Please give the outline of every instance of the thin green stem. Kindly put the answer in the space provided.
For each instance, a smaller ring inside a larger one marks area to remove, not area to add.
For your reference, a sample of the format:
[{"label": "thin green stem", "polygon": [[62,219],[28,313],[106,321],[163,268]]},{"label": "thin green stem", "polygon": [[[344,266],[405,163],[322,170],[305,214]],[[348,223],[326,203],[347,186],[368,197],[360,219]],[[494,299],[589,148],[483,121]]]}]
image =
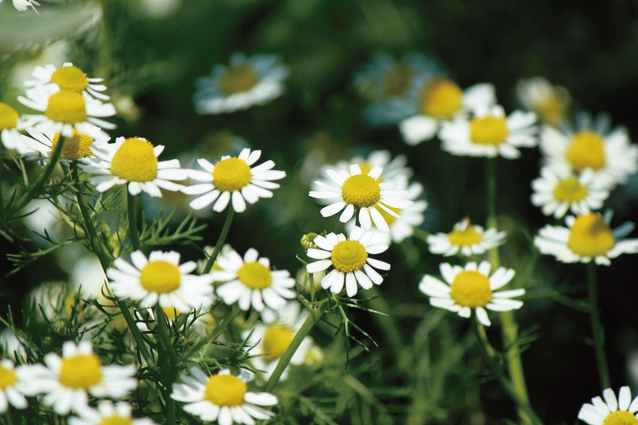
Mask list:
[{"label": "thin green stem", "polygon": [[141,248],[137,226],[137,211],[136,198],[131,194],[127,185],[126,189],[127,193],[128,220],[129,222],[129,233],[133,249],[136,250],[140,250]]},{"label": "thin green stem", "polygon": [[176,353],[172,344],[171,340],[170,333],[167,326],[167,318],[165,313],[163,309],[157,304],[154,309],[155,311],[155,319],[157,326],[159,338],[161,342],[160,347],[164,347],[170,358],[171,362],[175,364],[179,362],[179,358]]},{"label": "thin green stem", "polygon": [[427,242],[427,237],[431,234],[417,227],[415,227],[413,236],[425,242]]},{"label": "thin green stem", "polygon": [[175,381],[177,376],[177,370],[179,362],[179,358],[176,353],[172,344],[169,331],[167,325],[167,317],[162,308],[157,304],[154,309],[155,315],[156,327],[160,341],[158,345],[160,352],[160,357],[168,356],[168,366],[164,371],[160,370],[161,374],[161,380],[164,386],[164,398],[166,409],[165,413],[166,417],[166,424],[171,425],[175,424],[175,401],[170,396],[172,389],[172,385]]},{"label": "thin green stem", "polygon": [[603,390],[611,387],[607,360],[604,348],[604,329],[600,320],[600,315],[597,298],[597,290],[596,265],[592,260],[587,266],[587,276],[589,300],[591,308],[590,319],[593,335],[593,341],[595,350],[597,365],[601,388]]},{"label": "thin green stem", "polygon": [[219,254],[224,243],[230,227],[234,214],[234,210],[230,204],[228,207],[228,213],[226,219],[219,237],[214,249],[211,255],[207,261],[202,274],[209,273],[215,263],[216,259]]},{"label": "thin green stem", "polygon": [[237,317],[241,310],[237,304],[235,304],[230,312],[211,333],[192,346],[190,349],[181,356],[182,361],[187,361],[192,355],[200,350],[207,345],[215,341],[234,319]]},{"label": "thin green stem", "polygon": [[487,185],[486,189],[487,201],[487,217],[488,215],[487,224],[487,228],[497,228],[496,209],[496,185],[495,158],[487,158],[486,175],[486,181]]}]

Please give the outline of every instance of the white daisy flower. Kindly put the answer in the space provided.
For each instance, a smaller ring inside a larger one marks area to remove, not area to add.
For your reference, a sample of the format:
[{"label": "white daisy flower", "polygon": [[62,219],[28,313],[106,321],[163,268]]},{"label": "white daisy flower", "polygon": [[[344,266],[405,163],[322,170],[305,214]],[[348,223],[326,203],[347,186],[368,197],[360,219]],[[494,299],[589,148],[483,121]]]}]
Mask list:
[{"label": "white daisy flower", "polygon": [[272,189],[280,188],[279,184],[271,181],[283,179],[287,174],[283,171],[271,169],[276,165],[271,159],[255,167],[250,168],[261,157],[261,150],[252,151],[248,148],[244,148],[237,157],[223,156],[215,165],[203,158],[196,160],[205,171],[195,170],[189,170],[189,177],[193,180],[204,183],[183,187],[182,192],[191,195],[202,195],[190,202],[191,209],[199,210],[206,207],[215,202],[212,209],[217,212],[223,211],[231,201],[234,211],[240,213],[246,210],[246,202],[253,204],[261,198],[272,198]]},{"label": "white daisy flower", "polygon": [[208,307],[212,302],[212,286],[213,278],[209,275],[195,275],[189,274],[197,268],[196,262],[190,261],[180,265],[180,253],[173,251],[166,252],[158,251],[152,251],[148,258],[139,250],[131,253],[131,263],[119,258],[114,261],[115,268],[109,268],[106,273],[110,280],[111,291],[119,298],[126,298],[139,301],[141,307],[146,308],[154,307],[158,302],[161,307],[175,308],[179,311],[186,313],[198,308]]},{"label": "white daisy flower", "polygon": [[154,421],[148,418],[133,418],[132,413],[132,408],[130,404],[126,402],[120,402],[114,405],[112,401],[103,400],[98,402],[97,409],[89,408],[83,410],[79,412],[80,417],[68,417],[68,425],[107,425],[111,424],[126,425],[156,425]]},{"label": "white daisy flower", "polygon": [[536,145],[537,141],[535,136],[537,129],[535,125],[536,117],[535,113],[531,112],[514,111],[509,117],[505,116],[503,108],[499,105],[477,108],[472,118],[460,117],[451,122],[443,122],[439,136],[442,141],[442,149],[454,155],[464,156],[493,157],[502,156],[509,159],[514,159],[520,156],[519,147],[532,147]]},{"label": "white daisy flower", "polygon": [[54,412],[60,415],[66,415],[73,411],[80,412],[88,407],[88,393],[97,398],[111,398],[118,399],[123,398],[138,386],[138,382],[134,377],[137,370],[133,364],[123,366],[119,365],[110,365],[104,366],[94,353],[90,342],[82,341],[77,345],[71,341],[66,341],[62,347],[62,357],[52,352],[45,355],[44,360],[46,366],[40,364],[24,365],[24,380],[30,384],[25,389],[25,394],[31,396],[43,394],[42,403],[53,408]]},{"label": "white daisy flower", "polygon": [[246,109],[254,105],[261,105],[280,96],[284,90],[283,80],[289,75],[289,68],[281,64],[279,58],[275,55],[257,55],[247,58],[241,53],[236,53],[231,56],[229,66],[219,65],[215,66],[210,77],[199,78],[197,82],[198,90],[194,96],[196,111],[200,114],[216,114]]},{"label": "white daisy flower", "polygon": [[550,125],[555,126],[566,119],[568,114],[571,101],[570,94],[564,87],[558,86],[552,86],[544,77],[535,77],[528,79],[520,79],[516,88],[517,95],[520,102],[526,110],[534,112],[538,115],[540,120]]},{"label": "white daisy flower", "polygon": [[419,285],[419,290],[430,297],[430,304],[436,307],[444,308],[457,313],[462,317],[470,317],[471,309],[475,309],[477,317],[482,324],[488,327],[491,323],[485,309],[489,309],[493,311],[507,311],[517,309],[523,305],[522,301],[509,299],[525,294],[524,288],[498,292],[494,292],[510,282],[515,274],[514,270],[500,267],[490,276],[491,265],[486,260],[479,264],[472,262],[466,264],[465,268],[444,263],[440,264],[440,271],[445,283],[429,275],[425,275]]},{"label": "white daisy flower", "polygon": [[395,190],[395,183],[379,181],[384,169],[376,165],[367,174],[363,174],[361,168],[358,164],[350,164],[350,173],[344,169],[337,172],[331,169],[325,171],[333,182],[340,186],[336,188],[320,181],[314,181],[320,190],[309,192],[309,196],[320,199],[337,199],[339,200],[321,209],[322,217],[328,217],[334,215],[343,210],[339,220],[345,224],[354,217],[355,209],[359,209],[359,220],[363,228],[370,229],[373,222],[380,231],[389,232],[389,226],[379,211],[383,210],[391,216],[399,217],[391,208],[403,209],[414,203],[407,199],[408,191]]},{"label": "white daisy flower", "polygon": [[606,115],[600,114],[594,122],[588,114],[579,114],[576,121],[576,128],[572,129],[566,126],[561,130],[548,126],[544,126],[540,135],[540,148],[545,158],[547,166],[557,170],[579,173],[590,167],[594,172],[594,179],[612,190],[618,184],[623,184],[627,182],[628,176],[638,171],[638,146],[631,143],[626,127],[620,126],[610,132],[610,118]]},{"label": "white daisy flower", "polygon": [[[35,10],[35,6],[40,6],[40,3],[35,0],[12,0],[13,4],[13,5],[18,11],[23,12],[27,10],[30,6],[37,13],[38,13],[36,9]],[[1,4],[3,0],[0,0]]]},{"label": "white daisy flower", "polygon": [[[105,143],[109,141],[111,137],[98,134],[94,137],[81,133],[73,128],[73,136],[65,139],[61,154],[59,159],[66,162],[77,161],[82,158],[94,157],[91,147],[94,143]],[[58,144],[60,137],[60,133],[43,133],[30,129],[28,131],[31,137],[24,137],[28,143],[26,145],[29,152],[26,156],[34,158],[49,158],[52,152]]]},{"label": "white daisy flower", "polygon": [[332,233],[325,236],[317,235],[313,242],[319,248],[311,248],[306,251],[309,258],[320,260],[307,264],[306,269],[308,273],[315,273],[327,270],[330,266],[334,267],[321,281],[322,288],[326,289],[330,288],[332,293],[341,293],[345,283],[347,296],[352,297],[357,293],[359,284],[363,289],[370,289],[374,284],[379,285],[383,282],[383,278],[374,268],[385,271],[390,270],[390,264],[370,257],[369,254],[378,254],[387,250],[388,246],[380,242],[373,232],[363,232],[361,228],[355,227],[347,240],[344,234],[337,235]]},{"label": "white daisy flower", "polygon": [[153,146],[151,142],[141,137],[126,138],[118,137],[114,143],[92,144],[91,150],[97,158],[84,158],[80,165],[84,172],[97,175],[90,178],[89,182],[97,185],[96,190],[103,193],[116,185],[128,184],[128,190],[131,195],[137,195],[143,191],[154,197],[162,197],[161,189],[172,191],[179,191],[183,186],[172,182],[188,179],[188,170],[181,169],[179,159],[158,162],[158,158],[164,149],[164,145]]},{"label": "white daisy flower", "polygon": [[5,103],[0,102],[0,137],[5,148],[11,150],[16,150],[19,154],[28,153],[29,151],[24,140],[26,136],[22,136],[20,132],[21,124],[19,113],[12,107]]},{"label": "white daisy flower", "polygon": [[70,62],[66,62],[60,67],[50,64],[43,66],[36,66],[33,71],[34,80],[25,81],[24,85],[28,87],[40,87],[53,84],[58,86],[60,90],[67,90],[79,93],[86,93],[96,98],[105,101],[110,97],[99,92],[105,91],[107,87],[101,84],[97,84],[104,80],[101,78],[90,78],[80,69],[75,66]]},{"label": "white daisy flower", "polygon": [[185,411],[198,417],[203,421],[207,422],[218,421],[219,425],[231,425],[235,423],[255,425],[255,419],[260,420],[270,419],[276,415],[274,413],[258,406],[275,406],[278,402],[277,397],[269,393],[262,392],[258,393],[247,391],[246,375],[242,374],[238,377],[230,373],[230,369],[224,369],[213,375],[208,376],[198,368],[194,367],[190,369],[192,376],[181,375],[181,379],[185,384],[174,383],[171,397],[175,400],[188,403],[182,406]]},{"label": "white daisy flower", "polygon": [[23,115],[25,128],[31,128],[44,133],[60,133],[66,137],[72,137],[74,128],[79,132],[95,137],[100,136],[104,137],[109,136],[100,128],[113,129],[117,126],[102,119],[116,115],[115,107],[109,103],[103,103],[84,92],[80,93],[68,90],[61,90],[56,84],[32,88],[26,92],[27,97],[18,96],[18,101],[30,108],[43,113],[42,115]]},{"label": "white daisy flower", "polygon": [[610,265],[613,258],[625,253],[638,253],[638,239],[617,240],[626,233],[627,228],[632,229],[634,225],[626,226],[621,226],[613,231],[605,219],[599,213],[589,213],[583,215],[566,217],[565,221],[568,227],[547,225],[539,230],[539,234],[534,239],[534,243],[542,254],[555,256],[557,260],[566,263],[573,263],[578,262],[587,263],[593,260],[600,265]]},{"label": "white daisy flower", "polygon": [[216,259],[221,270],[212,270],[209,275],[213,281],[227,282],[217,287],[217,293],[228,306],[237,303],[242,310],[247,311],[252,304],[254,309],[261,312],[265,306],[276,311],[284,306],[287,299],[293,299],[297,296],[292,289],[296,283],[287,270],[271,270],[269,258],[260,257],[257,250],[250,248],[245,254],[243,258],[234,250],[230,251],[226,256],[221,256]]},{"label": "white daisy flower", "polygon": [[488,250],[504,243],[506,234],[504,231],[499,232],[495,229],[488,229],[486,232],[482,226],[472,224],[469,218],[465,218],[453,226],[453,231],[449,233],[439,233],[426,237],[430,252],[434,254],[440,254],[446,256],[452,256],[459,253],[465,256],[483,254]]},{"label": "white daisy flower", "polygon": [[23,340],[16,335],[11,329],[6,328],[0,332],[0,352],[2,355],[10,357],[13,361],[21,358],[26,358],[27,353],[25,348],[26,344]]},{"label": "white daisy flower", "polygon": [[594,181],[594,172],[588,168],[577,176],[566,170],[553,170],[544,166],[541,170],[541,176],[532,182],[533,193],[530,200],[534,206],[541,207],[544,215],[552,215],[556,218],[562,218],[568,210],[577,215],[582,215],[601,208],[609,195],[609,191],[602,185]]},{"label": "white daisy flower", "polygon": [[24,394],[24,388],[28,387],[28,382],[26,382],[21,379],[22,373],[20,368],[16,370],[13,361],[5,358],[0,360],[0,413],[5,413],[9,406],[9,404],[18,409],[25,409],[28,404]]},{"label": "white daisy flower", "polygon": [[578,418],[590,425],[617,424],[638,424],[638,396],[632,400],[630,388],[625,386],[620,388],[618,399],[613,390],[608,388],[603,391],[604,402],[600,396],[592,398],[592,403],[584,403],[579,412]]}]

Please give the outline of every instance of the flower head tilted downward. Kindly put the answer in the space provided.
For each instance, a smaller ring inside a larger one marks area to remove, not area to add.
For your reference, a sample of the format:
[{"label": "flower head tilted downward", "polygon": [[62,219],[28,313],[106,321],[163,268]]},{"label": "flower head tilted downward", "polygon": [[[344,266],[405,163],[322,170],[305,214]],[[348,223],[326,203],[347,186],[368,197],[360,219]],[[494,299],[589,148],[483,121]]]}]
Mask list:
[{"label": "flower head tilted downward", "polygon": [[638,397],[632,400],[631,392],[628,386],[620,387],[619,396],[617,399],[613,390],[608,388],[603,391],[604,402],[599,396],[592,398],[592,403],[583,404],[578,414],[578,418],[590,425],[638,425],[638,418],[635,412],[638,412]]}]

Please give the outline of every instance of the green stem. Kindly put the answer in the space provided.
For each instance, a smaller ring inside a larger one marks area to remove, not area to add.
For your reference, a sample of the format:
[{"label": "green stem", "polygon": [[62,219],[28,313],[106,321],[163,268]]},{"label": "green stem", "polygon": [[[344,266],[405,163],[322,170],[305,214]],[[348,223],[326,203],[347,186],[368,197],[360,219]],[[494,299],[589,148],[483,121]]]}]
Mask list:
[{"label": "green stem", "polygon": [[[397,361],[399,361],[399,365],[402,365],[402,359],[407,357],[404,355],[404,344],[401,335],[400,329],[396,326],[395,321],[392,317],[378,314],[371,314],[374,320],[381,330],[393,353]],[[390,307],[386,300],[381,295],[376,286],[372,287],[365,292],[370,296],[369,305],[372,309],[386,314],[390,311]]]},{"label": "green stem", "polygon": [[[172,344],[169,331],[167,325],[167,318],[163,310],[158,303],[155,307],[155,318],[158,334],[160,341],[159,348],[161,357],[168,356],[168,366],[164,371],[162,378],[164,389],[164,398],[166,409],[166,424],[171,425],[175,424],[175,402],[170,396],[172,389],[172,385],[175,381],[177,376],[177,369],[179,362],[179,358],[176,353]],[[161,373],[163,368],[159,368]]]},{"label": "green stem", "polygon": [[238,305],[235,304],[232,310],[211,333],[191,347],[190,349],[181,356],[182,361],[186,361],[195,353],[205,346],[215,341],[241,311]]},{"label": "green stem", "polygon": [[228,207],[228,213],[224,224],[215,247],[211,255],[208,259],[205,266],[202,274],[209,273],[215,263],[216,259],[219,254],[224,243],[230,227],[234,214],[234,210],[230,204]]},{"label": "green stem", "polygon": [[413,236],[425,242],[427,242],[427,239],[430,234],[430,233],[423,230],[417,227],[415,227]]},{"label": "green stem", "polygon": [[600,320],[600,313],[598,308],[597,293],[596,264],[592,261],[587,264],[587,274],[589,301],[591,307],[590,320],[593,333],[593,341],[595,349],[597,365],[601,388],[603,390],[611,387],[608,366],[606,356],[604,349],[604,329]]},{"label": "green stem", "polygon": [[267,382],[264,391],[267,392],[272,392],[272,391],[278,382],[282,374],[288,365],[294,354],[304,339],[319,320],[330,304],[330,300],[325,300],[314,310],[312,310],[297,333],[295,335],[289,346],[281,358],[280,358],[274,371]]},{"label": "green stem", "polygon": [[141,248],[137,226],[137,209],[136,200],[135,196],[131,195],[129,191],[128,184],[125,189],[127,193],[128,221],[129,221],[129,233],[133,249],[134,250],[140,250]]},{"label": "green stem", "polygon": [[495,162],[495,158],[488,158],[487,161],[486,174],[487,180],[486,178],[487,185],[486,189],[487,193],[487,212],[488,216],[487,223],[487,228],[497,228],[496,209],[496,183]]}]

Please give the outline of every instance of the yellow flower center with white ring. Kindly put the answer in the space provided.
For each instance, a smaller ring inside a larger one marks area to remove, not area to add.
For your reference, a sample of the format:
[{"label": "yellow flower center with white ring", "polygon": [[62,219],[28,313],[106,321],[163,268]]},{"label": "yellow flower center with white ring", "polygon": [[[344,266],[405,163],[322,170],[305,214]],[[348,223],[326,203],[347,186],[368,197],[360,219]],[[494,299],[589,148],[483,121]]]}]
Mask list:
[{"label": "yellow flower center with white ring", "polygon": [[72,357],[62,359],[59,375],[59,382],[66,387],[77,389],[87,389],[102,382],[101,363],[96,354],[84,355],[80,354]]},{"label": "yellow flower center with white ring", "polygon": [[133,425],[133,421],[129,418],[125,418],[117,415],[106,418],[105,418],[97,425]]},{"label": "yellow flower center with white ring", "polygon": [[578,202],[586,198],[588,194],[588,188],[580,184],[579,180],[575,177],[571,177],[567,179],[558,183],[555,187],[553,191],[554,197],[558,200],[564,202]]},{"label": "yellow flower center with white ring", "polygon": [[451,285],[451,297],[459,306],[473,308],[486,306],[492,299],[492,293],[489,278],[483,274],[477,271],[462,271],[456,275]]},{"label": "yellow flower center with white ring", "polygon": [[179,288],[181,281],[181,274],[178,267],[168,262],[161,260],[157,261],[150,261],[141,269],[140,282],[143,288],[150,292],[156,292],[161,294],[165,293],[169,293]]},{"label": "yellow flower center with white ring", "polygon": [[554,94],[552,94],[543,102],[537,106],[536,111],[540,116],[542,120],[552,125],[555,125],[564,119],[567,111],[567,104],[565,100]]},{"label": "yellow flower center with white ring", "polygon": [[[82,158],[90,157],[94,156],[90,148],[93,143],[93,138],[74,129],[74,134],[71,138],[66,138],[61,152],[60,159],[76,161]],[[60,138],[60,133],[56,133],[51,142],[52,143],[51,150],[53,151],[56,147]]]},{"label": "yellow flower center with white ring", "polygon": [[606,157],[604,144],[604,140],[598,133],[591,131],[580,131],[575,134],[566,153],[566,157],[572,168],[579,172],[587,168],[598,170],[604,167],[606,162]]},{"label": "yellow flower center with white ring", "polygon": [[[397,219],[398,218],[394,216],[377,206],[373,207],[378,210],[384,219],[388,226],[391,226]],[[400,213],[401,209],[392,207],[386,207],[389,209],[399,215],[400,215]]]},{"label": "yellow flower center with white ring", "polygon": [[367,175],[362,174],[358,174],[350,177],[342,184],[342,198],[347,204],[351,204],[357,207],[370,207],[376,204],[381,198],[379,182],[375,179]]},{"label": "yellow flower center with white ring", "polygon": [[139,138],[127,138],[114,155],[110,167],[111,174],[128,182],[146,182],[154,180],[157,175],[158,165],[158,161],[154,153],[152,143],[146,140]]},{"label": "yellow flower center with white ring", "polygon": [[606,416],[602,425],[638,425],[638,419],[631,413],[627,411],[615,411]]},{"label": "yellow flower center with white ring", "polygon": [[3,390],[14,385],[17,380],[17,375],[14,370],[4,368],[1,364],[0,367],[0,390]]},{"label": "yellow flower center with white ring", "polygon": [[218,406],[228,406],[230,407],[244,405],[244,396],[247,390],[247,385],[240,379],[232,375],[218,375],[212,375],[208,380],[204,395],[204,399]]},{"label": "yellow flower center with white ring", "polygon": [[66,124],[74,124],[86,121],[87,117],[86,107],[84,98],[81,93],[67,90],[62,90],[54,94],[49,97],[45,115],[53,121]]},{"label": "yellow flower center with white ring", "polygon": [[89,82],[86,74],[84,73],[78,68],[74,66],[69,66],[56,69],[51,76],[51,81],[55,83],[63,90],[67,90],[77,92],[81,92],[88,86]]},{"label": "yellow flower center with white ring", "polygon": [[237,272],[238,279],[246,286],[252,289],[264,289],[270,286],[272,282],[272,276],[269,268],[258,262],[254,262],[250,263],[244,263]]},{"label": "yellow flower center with white ring", "polygon": [[498,145],[504,142],[508,135],[507,123],[505,117],[486,116],[481,118],[474,118],[470,120],[470,133],[471,141],[478,144],[489,145]]},{"label": "yellow flower center with white ring", "polygon": [[411,85],[412,79],[415,73],[411,67],[403,63],[399,63],[392,68],[385,76],[383,88],[383,97],[402,96],[406,94]]},{"label": "yellow flower center with white ring", "polygon": [[476,231],[474,225],[468,225],[462,232],[459,228],[454,230],[448,234],[448,239],[451,245],[465,246],[469,246],[480,243],[483,239],[483,234]]},{"label": "yellow flower center with white ring", "polygon": [[13,108],[5,103],[0,102],[0,131],[2,130],[15,128],[17,124],[19,116],[18,112]]},{"label": "yellow flower center with white ring", "polygon": [[334,267],[338,270],[344,273],[352,272],[361,269],[366,262],[368,255],[364,247],[360,242],[352,240],[345,240],[347,241],[342,241],[336,244],[331,253],[331,260]]},{"label": "yellow flower center with white ring", "polygon": [[259,80],[259,75],[251,64],[229,65],[220,77],[218,82],[219,88],[225,95],[230,95],[248,91],[258,84]]},{"label": "yellow flower center with white ring", "polygon": [[423,115],[429,116],[434,118],[448,120],[454,117],[458,111],[462,108],[463,93],[459,87],[452,81],[446,78],[435,78],[425,85],[420,96],[420,108]]},{"label": "yellow flower center with white ring", "polygon": [[251,182],[252,178],[250,168],[246,163],[246,162],[236,157],[232,157],[220,161],[215,164],[212,174],[214,187],[223,192],[232,192],[240,190]]},{"label": "yellow flower center with white ring", "polygon": [[594,213],[578,216],[575,221],[570,230],[568,241],[567,245],[573,252],[582,257],[594,257],[606,254],[610,250],[615,246],[615,240],[612,231],[601,215]]},{"label": "yellow flower center with white ring", "polygon": [[269,361],[271,361],[281,357],[285,352],[293,340],[294,334],[292,330],[287,327],[280,325],[275,325],[270,327],[269,327],[262,339],[262,352],[266,354],[262,357]]}]

